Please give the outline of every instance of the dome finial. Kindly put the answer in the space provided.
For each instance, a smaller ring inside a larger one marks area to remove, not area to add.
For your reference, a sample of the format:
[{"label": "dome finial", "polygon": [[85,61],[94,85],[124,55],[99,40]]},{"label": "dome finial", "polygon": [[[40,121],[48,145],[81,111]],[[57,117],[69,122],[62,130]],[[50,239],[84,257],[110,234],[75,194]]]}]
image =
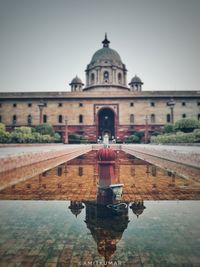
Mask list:
[{"label": "dome finial", "polygon": [[101,42],[103,43],[103,47],[109,47],[109,43],[111,42],[107,39],[107,33],[105,33],[105,39]]}]

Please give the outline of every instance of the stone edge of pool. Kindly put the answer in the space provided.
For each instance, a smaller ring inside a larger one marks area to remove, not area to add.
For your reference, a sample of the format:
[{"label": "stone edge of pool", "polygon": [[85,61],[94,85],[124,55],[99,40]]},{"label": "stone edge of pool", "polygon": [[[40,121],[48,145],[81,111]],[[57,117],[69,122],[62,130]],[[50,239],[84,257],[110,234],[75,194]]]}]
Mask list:
[{"label": "stone edge of pool", "polygon": [[[69,160],[76,157],[86,153],[90,151],[98,149],[103,146],[98,144],[88,145],[68,145],[60,146],[60,148],[55,149],[51,146],[49,146],[49,150],[43,151],[41,149],[37,152],[28,152],[18,153],[13,155],[9,155],[1,156],[0,161],[0,172],[2,172],[25,166],[36,163],[46,160],[56,158],[65,155],[69,155]],[[194,152],[192,150],[188,150],[188,147],[184,149],[180,150],[178,147],[173,146],[170,150],[170,147],[162,146],[141,145],[137,145],[129,144],[131,145],[121,144],[122,145],[115,144],[110,145],[113,149],[120,150],[132,155],[140,154],[141,155],[148,155],[167,160],[177,163],[196,168],[200,169],[200,151]]]}]

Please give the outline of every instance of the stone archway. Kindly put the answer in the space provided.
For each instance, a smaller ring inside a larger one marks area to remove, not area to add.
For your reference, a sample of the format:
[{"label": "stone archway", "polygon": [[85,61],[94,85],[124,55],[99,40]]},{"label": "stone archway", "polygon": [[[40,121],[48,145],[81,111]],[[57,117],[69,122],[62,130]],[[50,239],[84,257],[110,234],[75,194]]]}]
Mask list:
[{"label": "stone archway", "polygon": [[115,137],[115,115],[114,111],[110,108],[106,108],[108,107],[101,109],[98,114],[98,136],[104,137],[102,136],[106,133],[108,134],[110,139],[113,137]]}]

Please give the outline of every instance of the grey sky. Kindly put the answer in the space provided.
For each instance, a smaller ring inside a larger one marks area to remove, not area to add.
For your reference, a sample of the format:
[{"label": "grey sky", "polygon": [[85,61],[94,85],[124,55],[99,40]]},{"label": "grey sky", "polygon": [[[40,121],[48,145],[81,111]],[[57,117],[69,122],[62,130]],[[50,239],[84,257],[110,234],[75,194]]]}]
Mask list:
[{"label": "grey sky", "polygon": [[95,51],[101,48],[105,32],[109,33],[108,38],[111,42],[110,47],[118,51],[128,70],[128,82],[136,73],[144,82],[143,90],[200,90],[200,0],[194,0],[96,0],[0,0],[0,91],[44,91],[48,90],[59,91],[70,90],[69,83],[76,74],[85,82],[85,69]]}]

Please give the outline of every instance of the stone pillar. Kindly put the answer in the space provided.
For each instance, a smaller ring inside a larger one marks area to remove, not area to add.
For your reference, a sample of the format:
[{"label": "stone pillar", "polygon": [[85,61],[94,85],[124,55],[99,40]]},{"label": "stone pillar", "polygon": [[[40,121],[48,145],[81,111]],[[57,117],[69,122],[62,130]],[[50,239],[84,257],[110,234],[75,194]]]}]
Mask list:
[{"label": "stone pillar", "polygon": [[86,70],[86,88],[89,84],[89,74]]},{"label": "stone pillar", "polygon": [[40,118],[39,123],[42,124],[43,122],[43,108],[45,107],[45,103],[41,101],[38,105],[40,113],[39,117],[40,115]]},{"label": "stone pillar", "polygon": [[113,68],[113,83],[116,84],[117,83],[116,76],[116,68]]},{"label": "stone pillar", "polygon": [[148,121],[148,117],[146,114],[145,119],[145,142],[147,145],[148,141],[148,134],[149,130],[148,127],[149,129]]},{"label": "stone pillar", "polygon": [[124,83],[125,87],[127,83],[127,74],[128,73],[124,72]]},{"label": "stone pillar", "polygon": [[69,120],[65,119],[65,127],[64,138],[63,142],[64,144],[68,144],[68,121]]}]

